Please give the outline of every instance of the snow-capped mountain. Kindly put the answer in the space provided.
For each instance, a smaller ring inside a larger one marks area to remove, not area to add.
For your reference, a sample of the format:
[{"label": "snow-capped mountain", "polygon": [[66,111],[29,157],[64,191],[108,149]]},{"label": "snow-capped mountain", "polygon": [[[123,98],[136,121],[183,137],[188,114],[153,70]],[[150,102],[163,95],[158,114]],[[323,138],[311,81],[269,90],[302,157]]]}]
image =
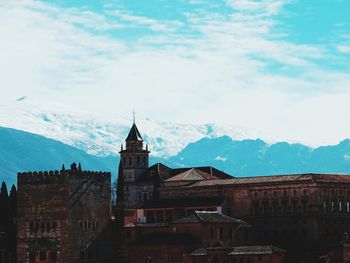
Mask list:
[{"label": "snow-capped mountain", "polygon": [[[102,156],[111,155],[116,155],[120,149],[120,145],[124,140],[128,132],[132,122],[131,118],[126,118],[122,116],[116,116],[112,118],[98,116],[81,111],[70,106],[60,104],[50,101],[40,101],[30,98],[24,96],[14,101],[4,102],[0,105],[0,126],[13,128],[33,133],[57,140],[69,145],[79,148],[91,154]],[[148,119],[137,119],[137,124],[143,135],[145,141],[149,144],[153,156],[162,157],[167,157],[176,155],[190,143],[197,141],[203,138],[215,138],[220,136],[227,135],[236,140],[261,138],[268,142],[275,141],[263,134],[252,130],[236,126],[220,126],[213,124],[194,125],[182,124],[178,124],[170,122],[161,122]]]}]

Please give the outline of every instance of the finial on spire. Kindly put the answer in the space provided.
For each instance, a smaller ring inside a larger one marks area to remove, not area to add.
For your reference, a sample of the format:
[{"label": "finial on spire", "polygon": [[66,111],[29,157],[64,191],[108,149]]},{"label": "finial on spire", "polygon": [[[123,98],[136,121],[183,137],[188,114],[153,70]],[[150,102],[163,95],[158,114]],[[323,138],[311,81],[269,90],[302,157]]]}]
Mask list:
[{"label": "finial on spire", "polygon": [[134,109],[133,112],[133,123],[135,124],[136,113]]}]

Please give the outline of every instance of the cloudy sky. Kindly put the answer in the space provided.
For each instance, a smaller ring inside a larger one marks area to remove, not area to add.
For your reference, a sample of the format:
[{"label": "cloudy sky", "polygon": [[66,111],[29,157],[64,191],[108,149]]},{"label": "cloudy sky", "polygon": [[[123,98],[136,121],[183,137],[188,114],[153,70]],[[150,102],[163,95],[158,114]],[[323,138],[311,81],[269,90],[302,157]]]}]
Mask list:
[{"label": "cloudy sky", "polygon": [[335,143],[350,136],[350,0],[340,0],[170,0],[66,1],[2,0],[0,4],[0,75],[1,101],[13,101],[22,95],[40,100],[60,102],[103,116],[129,116],[134,108],[140,118],[149,117],[157,120],[184,123],[202,123],[233,124],[262,131],[273,136],[315,144]]}]

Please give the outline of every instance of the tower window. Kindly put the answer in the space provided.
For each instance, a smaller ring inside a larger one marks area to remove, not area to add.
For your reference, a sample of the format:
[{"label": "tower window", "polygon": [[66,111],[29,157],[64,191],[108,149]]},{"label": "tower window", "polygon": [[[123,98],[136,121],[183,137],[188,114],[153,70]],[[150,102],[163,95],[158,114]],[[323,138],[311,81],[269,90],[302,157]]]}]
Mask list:
[{"label": "tower window", "polygon": [[143,157],[143,165],[146,165],[146,157]]},{"label": "tower window", "polygon": [[129,165],[133,164],[132,163],[132,159],[133,158],[129,157]]},{"label": "tower window", "polygon": [[46,260],[46,251],[40,251],[40,261]]},{"label": "tower window", "polygon": [[140,165],[140,156],[137,156],[137,165]]}]

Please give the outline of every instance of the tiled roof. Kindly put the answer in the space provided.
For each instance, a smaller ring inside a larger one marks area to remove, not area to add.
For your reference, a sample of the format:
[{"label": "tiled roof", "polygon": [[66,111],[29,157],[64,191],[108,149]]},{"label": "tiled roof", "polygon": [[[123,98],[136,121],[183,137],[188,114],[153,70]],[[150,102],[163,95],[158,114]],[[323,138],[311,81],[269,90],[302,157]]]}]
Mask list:
[{"label": "tiled roof", "polygon": [[172,223],[176,224],[191,223],[232,223],[239,224],[243,226],[248,226],[250,225],[241,220],[237,219],[235,219],[226,215],[224,215],[214,211],[196,211],[195,213],[189,216],[184,217],[174,221]]},{"label": "tiled roof", "polygon": [[282,183],[291,182],[289,183],[305,181],[314,182],[343,182],[350,183],[350,175],[336,174],[294,174],[292,175],[287,175],[265,176],[260,176],[248,177],[236,178],[225,180],[216,180],[200,181],[193,184],[191,186],[202,186],[225,185],[230,185],[249,184],[253,184],[276,183]]},{"label": "tiled roof", "polygon": [[146,200],[140,208],[166,208],[187,207],[201,207],[220,206],[225,201],[225,197],[181,197],[177,198],[173,198],[154,200]]},{"label": "tiled roof", "polygon": [[261,255],[265,254],[282,253],[286,253],[286,250],[270,245],[266,245],[264,246],[247,246],[233,247],[233,250],[227,255]]},{"label": "tiled roof", "polygon": [[194,236],[188,233],[165,232],[164,232],[161,232],[157,233],[149,233],[142,236],[131,242],[131,245],[151,245],[149,246],[158,245],[192,245],[199,244],[200,240]]},{"label": "tiled roof", "polygon": [[[248,246],[232,247],[230,252],[227,255],[233,255],[231,256],[242,255],[266,255],[276,253],[286,253],[286,250],[270,245],[265,245],[263,246]],[[208,248],[200,248],[196,249],[188,255],[193,256],[205,256],[208,254],[208,250],[214,249],[210,247]],[[225,247],[227,248],[219,248],[222,250],[228,250],[230,251],[230,248]],[[213,248],[216,249],[218,248]]]},{"label": "tiled roof", "polygon": [[130,223],[124,226],[126,228],[139,227],[146,228],[163,227],[168,227],[169,225],[169,223],[144,223],[132,222],[134,223]]},{"label": "tiled roof", "polygon": [[178,174],[182,173],[186,171],[195,168],[193,169],[199,170],[208,174],[210,174],[220,179],[230,179],[235,178],[230,175],[214,167],[210,166],[203,166],[199,167],[194,167],[176,168],[172,169],[172,175],[174,176]]},{"label": "tiled roof", "polygon": [[180,181],[191,181],[210,180],[219,179],[219,178],[210,174],[204,172],[200,170],[193,168],[190,169],[172,177],[166,180],[165,181],[165,182]]},{"label": "tiled roof", "polygon": [[207,254],[207,249],[205,248],[199,248],[195,250],[188,255],[192,256],[206,256]]}]

